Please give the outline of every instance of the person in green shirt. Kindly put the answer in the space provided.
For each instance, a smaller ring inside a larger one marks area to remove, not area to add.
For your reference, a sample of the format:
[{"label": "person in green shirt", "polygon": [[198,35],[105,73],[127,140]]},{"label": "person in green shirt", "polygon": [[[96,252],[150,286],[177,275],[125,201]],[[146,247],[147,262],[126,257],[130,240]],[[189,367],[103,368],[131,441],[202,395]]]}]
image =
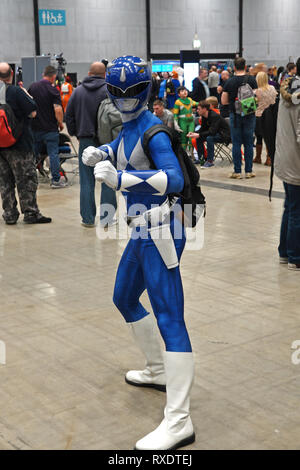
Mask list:
[{"label": "person in green shirt", "polygon": [[184,149],[192,149],[191,139],[187,138],[187,134],[195,131],[194,116],[193,118],[192,108],[197,106],[199,104],[192,100],[188,95],[188,91],[183,85],[176,90],[180,98],[176,101],[173,109],[174,117],[182,131],[181,136],[181,143]]}]

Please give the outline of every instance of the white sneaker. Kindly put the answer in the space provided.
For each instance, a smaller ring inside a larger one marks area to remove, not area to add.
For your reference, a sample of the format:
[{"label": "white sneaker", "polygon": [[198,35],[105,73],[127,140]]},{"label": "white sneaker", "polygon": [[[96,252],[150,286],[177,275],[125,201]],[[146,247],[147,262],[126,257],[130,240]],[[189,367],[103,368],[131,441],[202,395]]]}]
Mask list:
[{"label": "white sneaker", "polygon": [[229,177],[229,178],[234,179],[240,179],[242,178],[241,173],[236,173],[234,172],[230,174]]},{"label": "white sneaker", "polygon": [[96,226],[95,225],[94,223],[89,224],[91,223],[86,223],[82,221],[81,220],[81,225],[88,228],[92,228]]},{"label": "white sneaker", "polygon": [[296,264],[288,263],[288,269],[291,270],[297,271],[300,272],[300,264]]},{"label": "white sneaker", "polygon": [[68,186],[68,183],[62,178],[57,182],[53,180],[50,185],[52,189],[57,189],[64,188]]}]

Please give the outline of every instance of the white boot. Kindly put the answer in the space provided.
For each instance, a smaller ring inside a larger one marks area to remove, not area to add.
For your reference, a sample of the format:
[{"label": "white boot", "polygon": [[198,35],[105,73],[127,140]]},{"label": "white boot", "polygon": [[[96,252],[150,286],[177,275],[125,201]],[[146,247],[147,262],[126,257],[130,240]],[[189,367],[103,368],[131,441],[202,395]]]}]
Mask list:
[{"label": "white boot", "polygon": [[134,386],[149,387],[157,389],[161,391],[166,391],[166,382],[163,359],[158,334],[158,329],[156,324],[152,315],[149,315],[140,320],[129,324],[137,344],[146,358],[146,365],[145,369],[140,371],[134,370],[127,372],[125,378],[126,382]]},{"label": "white boot", "polygon": [[165,352],[164,357],[167,386],[167,402],[164,413],[165,417],[159,426],[152,432],[137,442],[135,448],[137,450],[173,450],[191,443],[195,441],[195,435],[189,413],[190,401],[189,397],[194,375],[194,369],[193,354],[185,352]]}]

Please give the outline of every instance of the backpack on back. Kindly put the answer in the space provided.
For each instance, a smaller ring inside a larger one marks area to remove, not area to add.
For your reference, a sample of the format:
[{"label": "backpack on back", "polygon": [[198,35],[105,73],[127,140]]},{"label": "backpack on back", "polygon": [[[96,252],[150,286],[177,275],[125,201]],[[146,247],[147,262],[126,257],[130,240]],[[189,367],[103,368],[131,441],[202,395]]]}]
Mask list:
[{"label": "backpack on back", "polygon": [[100,103],[98,110],[97,117],[97,133],[98,139],[101,145],[109,143],[115,139],[116,139],[122,128],[123,123],[122,122],[121,114],[108,97]]},{"label": "backpack on back", "polygon": [[152,169],[156,168],[150,154],[149,146],[149,142],[153,136],[162,131],[166,133],[170,138],[173,150],[179,162],[184,178],[184,187],[180,194],[169,194],[168,197],[171,202],[176,197],[180,197],[182,209],[185,221],[184,222],[186,227],[195,227],[199,219],[203,212],[203,205],[204,207],[204,217],[205,215],[205,198],[200,187],[200,175],[196,167],[181,145],[179,138],[176,135],[171,129],[164,125],[157,124],[148,129],[144,134],[142,144],[144,151],[150,162]]},{"label": "backpack on back", "polygon": [[175,93],[175,87],[173,82],[171,78],[168,78],[166,82],[166,94],[169,95],[174,95]]},{"label": "backpack on back", "polygon": [[16,143],[22,132],[22,122],[18,122],[12,109],[10,105],[6,103],[6,86],[4,83],[0,89],[0,148],[5,148],[13,146]]},{"label": "backpack on back", "polygon": [[247,74],[243,83],[238,89],[237,97],[235,103],[235,111],[237,115],[246,116],[255,113],[257,107],[255,95],[253,90],[249,84],[247,83],[248,79]]}]

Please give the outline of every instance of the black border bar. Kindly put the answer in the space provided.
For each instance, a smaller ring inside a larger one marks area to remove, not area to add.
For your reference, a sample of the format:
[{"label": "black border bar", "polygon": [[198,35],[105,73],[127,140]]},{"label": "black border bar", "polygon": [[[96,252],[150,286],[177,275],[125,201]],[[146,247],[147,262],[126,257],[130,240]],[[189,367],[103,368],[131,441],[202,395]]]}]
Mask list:
[{"label": "black border bar", "polygon": [[38,0],[33,0],[33,6],[34,22],[35,42],[35,55],[38,56],[39,56],[41,52],[40,49],[40,40],[39,21],[39,14],[38,12],[39,8],[38,4]]}]

